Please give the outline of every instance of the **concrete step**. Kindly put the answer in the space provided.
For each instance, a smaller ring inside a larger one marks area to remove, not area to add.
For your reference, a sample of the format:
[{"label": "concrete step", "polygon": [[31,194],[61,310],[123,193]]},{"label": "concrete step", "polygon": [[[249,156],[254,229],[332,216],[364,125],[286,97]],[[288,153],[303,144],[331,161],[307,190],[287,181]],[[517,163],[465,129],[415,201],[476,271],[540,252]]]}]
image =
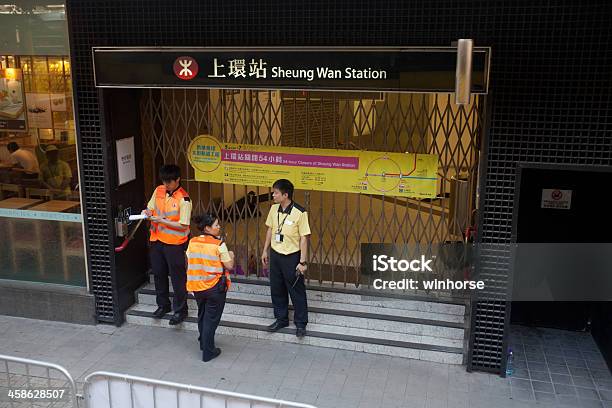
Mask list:
[{"label": "concrete step", "polygon": [[[361,329],[415,336],[430,344],[451,345],[455,347],[462,347],[464,337],[464,325],[460,323],[439,321],[390,315],[378,315],[374,311],[365,313],[360,311],[350,310],[350,305],[344,304],[346,310],[335,309],[333,304],[309,301],[309,323],[326,325],[339,327],[345,330],[348,328]],[[269,297],[239,293],[237,298],[229,295],[225,306],[224,313],[259,318],[273,319],[273,307]],[[155,305],[155,295],[151,289],[141,289],[138,296],[139,304]],[[190,310],[197,310],[197,305],[191,294],[188,302]],[[414,339],[409,341],[422,342]],[[290,320],[293,314],[290,310]]]},{"label": "concrete step", "polygon": [[[296,338],[294,328],[289,327],[274,333],[268,333],[264,328],[274,320],[263,317],[238,315],[231,313],[224,313],[218,330],[219,334],[233,335],[272,340],[351,350],[453,364],[461,364],[463,360],[463,341],[451,339],[435,339],[430,336],[411,335],[393,332],[354,328],[333,325],[314,323],[308,323],[308,335],[302,339]],[[195,309],[190,311],[190,315],[183,324],[176,326],[168,326],[167,322],[169,315],[160,320],[152,318],[152,313],[155,309],[156,305],[137,304],[126,313],[127,323],[150,326],[168,327],[172,329],[197,330],[197,322]],[[431,340],[440,344],[430,344]]]},{"label": "concrete step", "polygon": [[[462,327],[466,317],[463,315],[427,312],[416,310],[397,309],[388,307],[381,307],[357,304],[324,301],[308,298],[309,307],[315,307],[326,308],[340,311],[344,311],[360,313],[373,313],[384,316],[388,316],[392,321],[394,317],[400,317],[408,319],[415,319],[432,320],[444,323],[455,323],[450,327]],[[228,301],[233,300],[255,301],[260,302],[270,303],[271,299],[269,294],[258,294],[239,292],[233,286],[228,293]],[[148,284],[141,289],[140,293],[154,294],[154,284]]]},{"label": "concrete step", "polygon": [[[366,307],[370,309],[374,307],[378,308],[399,309],[409,311],[434,314],[442,317],[447,315],[455,316],[455,320],[463,321],[465,314],[465,304],[461,302],[453,302],[434,299],[426,299],[411,297],[390,297],[374,292],[354,288],[352,289],[338,287],[312,286],[307,286],[307,296],[309,301],[316,301],[336,303],[341,303]],[[237,278],[233,278],[231,292],[251,294],[255,295],[270,296],[270,289],[268,280]],[[153,288],[152,284],[147,288]]]}]

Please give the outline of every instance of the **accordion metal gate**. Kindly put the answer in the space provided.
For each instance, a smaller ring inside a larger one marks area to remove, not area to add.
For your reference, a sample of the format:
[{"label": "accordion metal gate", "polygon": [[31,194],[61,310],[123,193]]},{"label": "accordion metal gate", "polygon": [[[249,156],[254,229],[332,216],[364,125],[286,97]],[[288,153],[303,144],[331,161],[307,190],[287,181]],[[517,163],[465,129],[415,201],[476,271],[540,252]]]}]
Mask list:
[{"label": "accordion metal gate", "polygon": [[237,254],[240,274],[259,277],[267,276],[259,261],[265,237],[265,217],[272,203],[269,188],[197,182],[187,158],[188,145],[196,135],[210,134],[223,142],[314,148],[438,154],[438,198],[427,200],[337,192],[296,191],[295,201],[305,206],[309,213],[312,233],[310,264],[307,277],[310,284],[357,285],[359,281],[360,243],[433,244],[461,240],[464,229],[473,223],[478,175],[479,151],[482,143],[484,96],[475,95],[470,105],[456,106],[453,94],[423,94],[327,92],[179,89],[143,91],[140,108],[145,157],[145,178],[147,194],[157,185],[156,170],[163,163],[176,163],[181,167],[184,185],[191,195],[195,213],[208,212],[218,214],[224,226],[227,242]]}]

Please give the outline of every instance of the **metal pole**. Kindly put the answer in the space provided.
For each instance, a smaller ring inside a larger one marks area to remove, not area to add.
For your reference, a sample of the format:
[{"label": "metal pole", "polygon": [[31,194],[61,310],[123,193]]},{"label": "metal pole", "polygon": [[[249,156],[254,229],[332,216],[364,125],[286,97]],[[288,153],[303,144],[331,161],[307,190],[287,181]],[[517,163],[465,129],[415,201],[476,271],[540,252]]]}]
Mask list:
[{"label": "metal pole", "polygon": [[471,89],[472,57],[473,43],[473,39],[459,39],[457,45],[457,59],[456,70],[455,93],[455,103],[458,105],[466,105],[470,103]]}]

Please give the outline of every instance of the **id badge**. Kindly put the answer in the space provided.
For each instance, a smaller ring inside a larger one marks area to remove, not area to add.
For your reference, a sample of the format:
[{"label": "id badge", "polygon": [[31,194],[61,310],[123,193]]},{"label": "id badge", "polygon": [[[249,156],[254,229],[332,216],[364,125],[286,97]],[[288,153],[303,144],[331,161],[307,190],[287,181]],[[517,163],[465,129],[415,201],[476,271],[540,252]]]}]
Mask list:
[{"label": "id badge", "polygon": [[275,236],[275,242],[283,242],[283,235],[279,233],[276,233]]}]

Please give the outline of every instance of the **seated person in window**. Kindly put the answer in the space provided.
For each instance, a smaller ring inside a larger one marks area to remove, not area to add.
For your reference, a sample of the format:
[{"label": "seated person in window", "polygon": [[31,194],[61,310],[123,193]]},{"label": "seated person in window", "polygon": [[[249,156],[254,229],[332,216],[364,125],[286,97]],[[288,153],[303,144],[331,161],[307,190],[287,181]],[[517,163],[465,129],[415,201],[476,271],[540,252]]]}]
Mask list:
[{"label": "seated person in window", "polygon": [[7,144],[7,149],[10,154],[9,163],[14,169],[23,173],[22,178],[34,179],[38,178],[39,168],[39,164],[35,155],[31,152],[22,148],[15,142],[11,142]]},{"label": "seated person in window", "polygon": [[52,191],[54,198],[59,199],[67,199],[70,195],[70,185],[72,177],[72,173],[70,167],[66,162],[59,159],[59,151],[57,147],[53,145],[51,145],[46,148],[47,163],[40,166],[40,175],[39,179],[44,187]]}]

